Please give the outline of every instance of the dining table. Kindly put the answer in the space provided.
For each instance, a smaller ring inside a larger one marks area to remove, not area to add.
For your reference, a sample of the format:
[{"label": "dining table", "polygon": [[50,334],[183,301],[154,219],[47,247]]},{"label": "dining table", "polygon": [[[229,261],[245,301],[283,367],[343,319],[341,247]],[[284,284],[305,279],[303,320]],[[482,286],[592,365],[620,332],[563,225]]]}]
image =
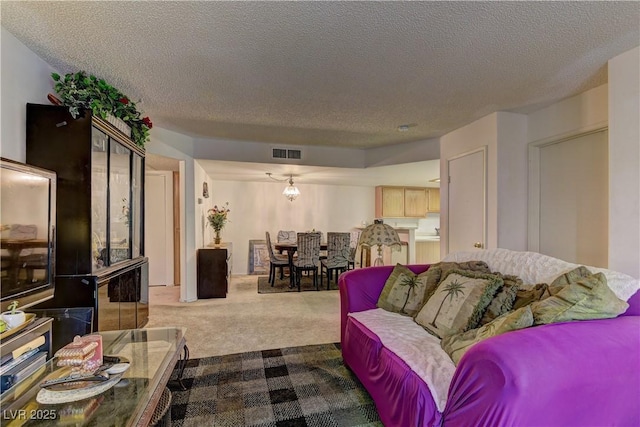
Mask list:
[{"label": "dining table", "polygon": [[[290,281],[290,287],[293,287],[295,284],[293,272],[293,263],[294,255],[297,250],[297,242],[279,242],[274,245],[274,248],[280,253],[286,252],[288,257],[289,267],[290,275],[289,273]],[[327,250],[327,243],[325,242],[320,244],[320,250]]]}]

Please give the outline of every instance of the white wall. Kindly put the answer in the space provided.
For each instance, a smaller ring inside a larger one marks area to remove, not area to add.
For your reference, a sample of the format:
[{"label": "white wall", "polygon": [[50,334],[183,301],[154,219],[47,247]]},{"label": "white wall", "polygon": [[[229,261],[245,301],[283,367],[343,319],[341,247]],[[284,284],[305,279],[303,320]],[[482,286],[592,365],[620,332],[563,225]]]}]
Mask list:
[{"label": "white wall", "polygon": [[440,159],[440,142],[439,138],[433,138],[431,139],[368,149],[365,152],[365,166],[367,167],[391,165],[418,162],[416,161],[435,160]]},{"label": "white wall", "polygon": [[555,139],[575,134],[582,131],[591,130],[606,125],[608,120],[608,88],[605,84],[570,98],[558,102],[548,107],[539,110],[528,115],[527,141],[532,142]]},{"label": "white wall", "polygon": [[527,119],[526,115],[504,112],[499,112],[497,116],[498,141],[497,174],[497,247],[508,248],[514,250],[527,250],[527,198],[528,186],[527,167],[528,163],[527,154]]},{"label": "white wall", "polygon": [[608,69],[609,81],[609,160],[610,164],[609,191],[609,268],[627,273],[640,279],[640,102],[640,46],[610,60]]},{"label": "white wall", "polygon": [[[193,157],[202,159],[236,161],[260,163],[276,163],[321,166],[360,168],[365,167],[365,153],[363,149],[335,147],[311,146],[298,146],[282,144],[271,144],[256,142],[219,139],[195,139]],[[302,158],[298,160],[284,159],[272,159],[272,148],[294,149],[301,150]]]},{"label": "white wall", "polygon": [[[354,227],[360,226],[363,220],[371,223],[373,219],[375,191],[373,187],[296,184],[302,194],[294,201],[290,202],[281,194],[287,183],[232,181],[214,180],[210,186],[210,199],[212,204],[221,205],[228,201],[231,209],[228,222],[221,234],[223,242],[233,242],[233,274],[247,274],[248,267],[249,240],[264,240],[266,230],[271,233],[273,244],[278,230],[288,230],[305,231],[313,229],[324,232],[335,231],[349,231]],[[208,226],[207,244],[213,240],[212,228]]]},{"label": "white wall", "polygon": [[48,104],[47,93],[54,93],[51,75],[55,70],[2,27],[0,27],[0,105],[1,111],[0,156],[21,162],[26,161],[26,103],[43,103]]}]

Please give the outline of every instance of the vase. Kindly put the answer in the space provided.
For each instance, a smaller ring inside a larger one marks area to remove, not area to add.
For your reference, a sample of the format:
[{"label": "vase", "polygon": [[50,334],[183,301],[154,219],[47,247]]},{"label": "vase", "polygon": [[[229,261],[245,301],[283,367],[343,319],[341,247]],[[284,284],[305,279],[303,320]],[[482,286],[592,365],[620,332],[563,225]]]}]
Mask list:
[{"label": "vase", "polygon": [[26,316],[24,312],[20,310],[15,310],[14,314],[10,311],[4,312],[1,315],[2,319],[7,325],[9,329],[15,328],[23,324],[26,320]]},{"label": "vase", "polygon": [[216,231],[215,232],[214,244],[218,245],[222,242],[221,241],[220,230]]}]

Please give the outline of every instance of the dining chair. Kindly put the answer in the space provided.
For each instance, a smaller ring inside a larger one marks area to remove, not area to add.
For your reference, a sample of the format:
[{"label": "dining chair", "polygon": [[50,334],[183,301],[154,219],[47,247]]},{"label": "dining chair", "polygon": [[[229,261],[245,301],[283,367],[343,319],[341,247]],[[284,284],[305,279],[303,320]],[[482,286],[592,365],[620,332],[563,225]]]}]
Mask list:
[{"label": "dining chair", "polygon": [[327,289],[329,291],[333,273],[336,273],[336,282],[339,273],[348,270],[350,251],[350,234],[347,232],[327,232],[327,258],[321,261],[320,281],[321,279],[320,287],[323,283],[323,271],[325,271],[327,276]]},{"label": "dining chair", "polygon": [[317,280],[319,259],[321,240],[321,235],[317,232],[311,232],[307,233],[297,233],[297,251],[298,259],[293,261],[293,272],[298,289],[299,292],[301,288],[300,282],[303,271],[313,272],[313,284],[316,290],[318,290]]},{"label": "dining chair", "polygon": [[292,230],[279,230],[277,234],[277,242],[280,243],[295,243],[297,242],[297,238],[296,231]]},{"label": "dining chair", "polygon": [[355,230],[350,232],[350,239],[349,243],[350,251],[348,266],[348,269],[355,269],[355,260],[357,252],[358,244],[360,236],[362,232],[361,230]]},{"label": "dining chair", "polygon": [[266,235],[266,242],[269,254],[270,263],[269,282],[272,288],[275,282],[276,269],[280,267],[280,279],[284,279],[284,268],[289,266],[289,261],[287,255],[282,255],[276,254],[272,245],[270,237],[270,234],[267,230]]}]

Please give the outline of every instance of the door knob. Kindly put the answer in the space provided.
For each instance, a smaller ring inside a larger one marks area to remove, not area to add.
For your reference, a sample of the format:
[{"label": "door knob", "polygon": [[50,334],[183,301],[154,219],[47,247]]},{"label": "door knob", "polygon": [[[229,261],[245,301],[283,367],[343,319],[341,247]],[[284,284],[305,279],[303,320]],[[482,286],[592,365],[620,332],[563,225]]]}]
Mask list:
[{"label": "door knob", "polygon": [[477,242],[472,245],[476,248],[483,248],[483,244],[481,242]]}]

